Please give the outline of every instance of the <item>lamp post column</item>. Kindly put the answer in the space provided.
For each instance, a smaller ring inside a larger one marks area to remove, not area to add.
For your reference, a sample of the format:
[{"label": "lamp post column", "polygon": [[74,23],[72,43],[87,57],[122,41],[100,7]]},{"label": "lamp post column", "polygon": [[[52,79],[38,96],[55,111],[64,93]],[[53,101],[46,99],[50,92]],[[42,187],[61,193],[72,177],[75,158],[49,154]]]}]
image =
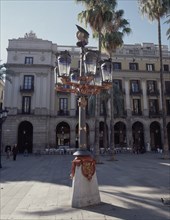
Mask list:
[{"label": "lamp post column", "polygon": [[[73,154],[77,157],[73,160],[72,165],[72,174],[71,174],[73,179],[72,188],[72,207],[78,208],[87,206],[97,204],[101,202],[100,197],[95,167],[95,160],[91,157],[91,153],[87,150],[86,135],[87,131],[86,124],[86,111],[87,101],[83,91],[81,92],[78,102],[79,110],[79,149]],[[87,45],[88,39],[87,41],[89,34],[85,30],[78,26],[77,25],[78,30],[77,35],[78,41],[76,46],[81,47],[80,66],[80,70],[79,79],[80,89],[87,83],[85,79],[85,74],[83,65],[84,63],[84,46]]]},{"label": "lamp post column", "polygon": [[[96,162],[89,151],[87,149],[87,138],[86,115],[87,99],[88,95],[96,95],[100,93],[103,88],[107,90],[111,87],[112,83],[111,60],[107,60],[101,61],[101,68],[102,78],[100,72],[96,71],[97,67],[98,57],[97,51],[88,50],[84,47],[87,45],[88,41],[89,34],[84,29],[77,25],[78,31],[76,35],[78,39],[77,46],[81,48],[80,65],[80,71],[74,73],[74,69],[70,75],[70,71],[71,58],[68,51],[63,51],[60,55],[56,54],[58,62],[58,76],[57,91],[67,92],[72,93],[76,93],[79,97],[78,103],[79,109],[79,149],[72,155],[76,156],[72,163],[71,178],[73,179],[72,188],[72,207],[78,208],[96,204],[100,203],[100,197],[97,180],[96,173]],[[65,88],[65,85],[68,85],[68,88]],[[53,70],[56,71],[57,67]]]},{"label": "lamp post column", "polygon": [[[80,154],[79,152],[76,154],[76,153],[73,155],[79,155],[81,156],[82,153],[87,155],[87,156],[91,154],[87,151],[86,136],[86,110],[87,102],[85,96],[81,95],[79,98],[78,102],[79,110],[79,146]],[[84,76],[83,62],[84,56],[84,46],[82,43],[81,48],[80,65],[80,75],[79,73],[80,78]],[[82,80],[80,79],[80,85],[82,82]]]},{"label": "lamp post column", "polygon": [[85,150],[87,150],[86,135],[86,110],[87,102],[84,96],[80,97],[78,102],[79,108],[79,145],[80,149]]},{"label": "lamp post column", "polygon": [[73,160],[72,165],[72,174],[71,174],[73,179],[72,186],[72,207],[78,208],[85,207],[91,205],[99,204],[101,202],[100,197],[95,167],[95,160],[91,157],[90,153],[87,149],[86,136],[87,131],[86,126],[86,110],[87,102],[85,96],[81,96],[78,101],[79,107],[79,149],[73,154],[77,157]]}]

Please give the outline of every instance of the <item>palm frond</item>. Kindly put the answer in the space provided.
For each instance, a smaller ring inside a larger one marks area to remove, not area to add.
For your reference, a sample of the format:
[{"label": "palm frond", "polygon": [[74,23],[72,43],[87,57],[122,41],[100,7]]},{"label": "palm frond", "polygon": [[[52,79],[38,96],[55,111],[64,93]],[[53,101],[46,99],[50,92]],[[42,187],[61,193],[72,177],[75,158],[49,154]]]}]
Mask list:
[{"label": "palm frond", "polygon": [[166,16],[168,12],[170,3],[170,0],[146,0],[148,1],[144,0],[138,0],[139,5],[139,9],[142,15],[147,17],[150,21],[153,21],[158,20],[158,19]]}]

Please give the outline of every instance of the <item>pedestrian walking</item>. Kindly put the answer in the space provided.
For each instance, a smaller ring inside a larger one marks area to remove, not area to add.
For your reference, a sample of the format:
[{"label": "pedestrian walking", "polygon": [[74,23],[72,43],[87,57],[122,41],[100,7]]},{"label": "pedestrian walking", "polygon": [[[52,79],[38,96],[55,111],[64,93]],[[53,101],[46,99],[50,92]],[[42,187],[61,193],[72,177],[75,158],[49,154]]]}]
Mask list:
[{"label": "pedestrian walking", "polygon": [[11,150],[11,146],[10,145],[6,145],[5,149],[6,157],[8,160],[10,158]]},{"label": "pedestrian walking", "polygon": [[16,143],[13,147],[12,151],[13,155],[13,160],[16,160],[17,152],[18,154],[18,148]]}]

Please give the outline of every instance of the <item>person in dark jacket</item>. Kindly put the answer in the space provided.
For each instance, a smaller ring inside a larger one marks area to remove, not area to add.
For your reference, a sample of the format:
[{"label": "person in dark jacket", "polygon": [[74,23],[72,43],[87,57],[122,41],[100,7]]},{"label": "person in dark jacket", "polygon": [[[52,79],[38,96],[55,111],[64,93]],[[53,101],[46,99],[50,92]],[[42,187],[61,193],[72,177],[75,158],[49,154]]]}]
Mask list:
[{"label": "person in dark jacket", "polygon": [[18,154],[18,148],[16,143],[13,147],[12,151],[13,155],[13,160],[16,160],[17,152]]}]

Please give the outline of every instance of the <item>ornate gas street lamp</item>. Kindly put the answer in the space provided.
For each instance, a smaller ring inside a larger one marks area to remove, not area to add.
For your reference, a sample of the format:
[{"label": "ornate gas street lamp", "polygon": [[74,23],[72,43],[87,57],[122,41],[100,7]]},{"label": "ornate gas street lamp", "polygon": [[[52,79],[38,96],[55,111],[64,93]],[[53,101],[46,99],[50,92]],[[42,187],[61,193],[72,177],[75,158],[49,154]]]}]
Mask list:
[{"label": "ornate gas street lamp", "polygon": [[[89,32],[77,25],[78,30],[76,35],[78,40],[77,46],[81,48],[80,63],[80,67],[79,71],[70,72],[71,66],[71,57],[68,51],[64,51],[57,55],[57,67],[55,67],[55,73],[59,77],[57,78],[56,91],[63,92],[74,93],[78,95],[79,117],[79,149],[73,154],[77,157],[73,160],[72,167],[73,188],[72,207],[80,207],[87,206],[95,204],[100,203],[100,197],[98,189],[95,168],[95,161],[92,157],[90,152],[87,150],[86,135],[86,113],[87,99],[89,95],[95,95],[99,94],[102,90],[111,88],[112,81],[111,64],[111,60],[98,61],[98,51],[89,50],[85,47],[88,43]],[[98,69],[100,64],[101,71]]]},{"label": "ornate gas street lamp", "polygon": [[8,112],[6,109],[4,110],[1,109],[0,112],[0,168],[2,168],[1,158],[2,156],[2,125],[5,120],[6,120]]}]

